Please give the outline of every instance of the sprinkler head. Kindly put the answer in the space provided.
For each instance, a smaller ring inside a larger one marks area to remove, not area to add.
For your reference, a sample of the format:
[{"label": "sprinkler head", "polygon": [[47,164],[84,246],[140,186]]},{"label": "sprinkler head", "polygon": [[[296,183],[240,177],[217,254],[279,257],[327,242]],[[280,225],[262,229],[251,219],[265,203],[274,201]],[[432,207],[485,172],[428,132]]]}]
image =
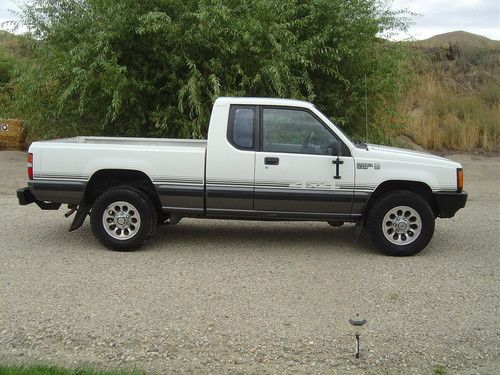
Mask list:
[{"label": "sprinkler head", "polygon": [[358,335],[360,335],[362,331],[363,327],[367,322],[367,320],[365,319],[361,319],[359,316],[359,314],[356,314],[356,317],[349,319],[349,323],[353,326],[355,334]]}]

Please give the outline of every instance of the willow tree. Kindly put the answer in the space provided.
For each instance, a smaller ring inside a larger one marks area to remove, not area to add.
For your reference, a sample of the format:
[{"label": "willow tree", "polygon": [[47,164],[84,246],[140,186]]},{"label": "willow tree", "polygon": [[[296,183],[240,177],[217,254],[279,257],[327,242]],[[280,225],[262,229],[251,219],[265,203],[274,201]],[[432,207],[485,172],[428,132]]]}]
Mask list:
[{"label": "willow tree", "polygon": [[311,100],[332,119],[352,132],[364,119],[365,76],[369,83],[369,95],[375,102],[396,90],[398,57],[378,36],[404,25],[398,15],[389,11],[386,4],[377,0],[146,0],[34,0],[24,6],[22,18],[32,40],[32,61],[22,72],[16,87],[18,107],[35,135],[49,137],[80,134],[201,137],[206,135],[211,105],[218,96],[265,96]]}]

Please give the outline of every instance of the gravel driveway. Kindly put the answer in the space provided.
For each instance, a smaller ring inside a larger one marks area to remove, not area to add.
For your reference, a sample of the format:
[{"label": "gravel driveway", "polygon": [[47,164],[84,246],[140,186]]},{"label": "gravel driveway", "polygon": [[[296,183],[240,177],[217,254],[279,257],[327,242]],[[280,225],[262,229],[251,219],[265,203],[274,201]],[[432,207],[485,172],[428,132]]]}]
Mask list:
[{"label": "gravel driveway", "polygon": [[[427,249],[412,258],[395,258],[379,255],[364,234],[358,244],[352,243],[353,225],[335,228],[321,222],[248,222],[185,220],[173,227],[161,227],[152,241],[138,252],[118,253],[103,249],[92,236],[88,221],[76,232],[68,233],[70,220],[63,217],[64,210],[43,212],[34,205],[22,207],[17,204],[14,190],[25,185],[25,153],[0,152],[0,214],[0,360],[4,363],[49,362],[73,367],[88,364],[101,368],[137,368],[153,373],[386,373],[432,373],[435,366],[442,365],[451,373],[500,373],[500,188],[500,158],[459,155],[449,157],[464,164],[466,189],[469,193],[469,203],[453,219],[437,220],[435,235]],[[347,320],[356,313],[367,319],[366,332],[361,336],[362,356],[358,361],[353,357],[354,341]]]}]

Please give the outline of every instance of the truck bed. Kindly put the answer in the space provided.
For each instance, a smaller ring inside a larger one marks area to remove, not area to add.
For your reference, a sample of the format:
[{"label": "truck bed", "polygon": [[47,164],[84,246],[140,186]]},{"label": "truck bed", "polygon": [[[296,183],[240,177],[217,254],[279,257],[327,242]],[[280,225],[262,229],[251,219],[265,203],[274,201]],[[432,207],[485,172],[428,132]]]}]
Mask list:
[{"label": "truck bed", "polygon": [[159,195],[163,207],[187,207],[191,209],[203,211],[203,196],[205,179],[204,172],[207,141],[203,140],[109,137],[83,137],[70,138],[32,143],[30,150],[33,154],[33,179],[30,186],[37,198],[44,201],[54,201],[53,191],[57,191],[58,199],[65,203],[78,204],[82,198],[86,185],[97,172],[107,171],[106,174],[118,170],[125,170],[129,173],[139,172],[146,176],[153,183]]},{"label": "truck bed", "polygon": [[205,148],[207,144],[206,140],[173,139],[163,138],[147,138],[125,137],[96,137],[78,136],[80,137],[67,138],[49,141],[47,142],[68,143],[72,144],[107,145],[138,146],[156,146],[161,147],[165,146],[196,147]]}]

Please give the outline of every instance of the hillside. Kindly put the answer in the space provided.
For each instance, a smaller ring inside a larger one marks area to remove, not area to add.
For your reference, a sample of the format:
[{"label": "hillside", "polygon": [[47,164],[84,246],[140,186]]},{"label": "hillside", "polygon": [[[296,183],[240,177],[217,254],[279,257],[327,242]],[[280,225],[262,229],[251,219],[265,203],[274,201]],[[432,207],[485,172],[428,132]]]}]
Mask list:
[{"label": "hillside", "polygon": [[14,43],[16,43],[16,42],[19,37],[6,31],[0,30],[0,46],[9,46]]},{"label": "hillside", "polygon": [[0,30],[0,59],[12,59],[14,60],[23,59],[23,55],[21,45],[22,37],[2,30]]},{"label": "hillside", "polygon": [[423,47],[434,48],[445,47],[445,46],[458,44],[464,46],[485,49],[500,49],[500,41],[492,40],[483,36],[463,31],[455,31],[436,35],[427,39],[414,42],[415,44]]},{"label": "hillside", "polygon": [[5,39],[8,38],[14,37],[12,36],[14,35],[6,31],[2,30],[0,30],[0,42]]},{"label": "hillside", "polygon": [[440,150],[500,150],[500,42],[477,35],[460,31],[433,36],[427,40],[410,43],[411,59],[410,65],[413,72],[408,88],[404,90],[397,107],[396,115],[389,119],[390,124],[399,134],[410,138],[415,143],[427,149]]}]

